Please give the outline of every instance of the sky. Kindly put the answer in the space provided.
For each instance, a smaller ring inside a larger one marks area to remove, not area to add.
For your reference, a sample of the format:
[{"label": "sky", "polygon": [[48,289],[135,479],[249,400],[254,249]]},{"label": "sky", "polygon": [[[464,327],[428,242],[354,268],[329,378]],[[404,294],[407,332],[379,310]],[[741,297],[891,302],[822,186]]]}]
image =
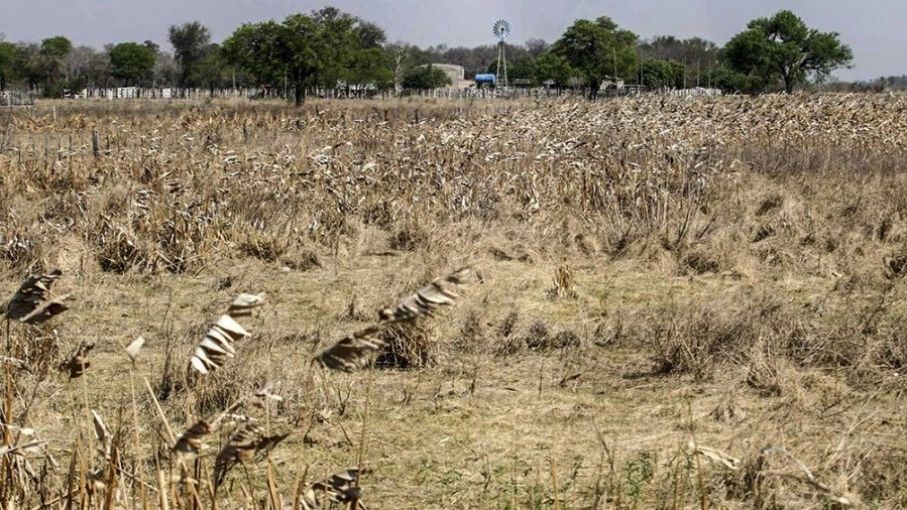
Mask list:
[{"label": "sky", "polygon": [[424,46],[440,44],[473,46],[494,43],[490,28],[496,19],[507,19],[512,27],[512,42],[520,43],[533,37],[552,42],[576,19],[606,15],[644,38],[668,34],[683,37],[700,36],[722,45],[754,18],[769,15],[781,9],[791,9],[812,26],[824,31],[835,31],[855,50],[854,68],[836,71],[836,77],[847,80],[870,79],[885,75],[907,74],[907,0],[747,0],[576,0],[568,1],[546,0],[222,0],[0,0],[0,31],[11,41],[36,41],[52,35],[65,35],[77,45],[100,47],[108,43],[151,40],[166,48],[167,26],[197,19],[210,28],[215,41],[221,41],[242,23],[282,18],[289,13],[310,11],[330,4],[385,27],[390,41],[403,41]]}]

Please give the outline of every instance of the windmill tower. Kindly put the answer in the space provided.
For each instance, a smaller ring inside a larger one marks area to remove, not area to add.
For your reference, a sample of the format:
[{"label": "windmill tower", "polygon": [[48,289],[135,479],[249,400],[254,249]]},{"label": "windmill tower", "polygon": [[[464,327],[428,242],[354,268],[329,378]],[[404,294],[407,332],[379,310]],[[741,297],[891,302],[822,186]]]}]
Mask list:
[{"label": "windmill tower", "polygon": [[505,39],[510,36],[511,28],[509,22],[502,19],[495,22],[493,26],[493,34],[498,40],[498,52],[496,78],[497,81],[496,86],[506,90],[508,85],[506,50]]}]

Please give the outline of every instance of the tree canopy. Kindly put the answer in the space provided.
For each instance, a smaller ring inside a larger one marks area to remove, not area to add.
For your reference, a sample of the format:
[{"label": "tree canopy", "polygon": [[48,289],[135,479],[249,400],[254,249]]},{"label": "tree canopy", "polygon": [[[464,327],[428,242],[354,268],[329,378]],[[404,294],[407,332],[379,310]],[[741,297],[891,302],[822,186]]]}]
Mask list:
[{"label": "tree canopy", "polygon": [[576,74],[565,57],[550,51],[542,54],[535,60],[534,73],[534,79],[541,84],[548,82],[552,82],[556,87],[560,88],[567,87],[569,79]]},{"label": "tree canopy", "polygon": [[386,36],[380,27],[332,7],[328,7],[305,14],[290,15],[281,23],[270,21],[242,25],[224,43],[224,54],[230,63],[244,70],[259,84],[274,87],[283,83],[293,88],[296,105],[302,103],[306,88],[318,86],[334,86],[339,82],[362,84],[371,83],[377,86],[386,86],[394,79],[389,57],[381,50]]},{"label": "tree canopy", "polygon": [[146,45],[134,42],[125,42],[113,46],[109,52],[111,75],[115,78],[123,80],[126,85],[135,84],[150,74],[155,64],[156,54],[153,48]]},{"label": "tree canopy", "polygon": [[685,66],[676,60],[654,59],[643,59],[640,64],[641,83],[648,88],[682,88],[684,83]]},{"label": "tree canopy", "polygon": [[770,17],[756,19],[750,22],[747,29],[733,37],[724,49],[724,56],[730,68],[750,80],[750,88],[757,90],[774,87],[779,83],[788,93],[811,77],[821,81],[834,70],[851,64],[853,56],[851,48],[841,42],[837,32],[823,32],[809,27],[791,11],[783,10]]},{"label": "tree canopy", "polygon": [[5,89],[8,83],[17,77],[17,69],[16,62],[18,55],[17,49],[14,44],[4,41],[0,41],[0,90]]},{"label": "tree canopy", "polygon": [[169,41],[173,47],[175,59],[180,69],[179,85],[184,86],[195,86],[199,84],[193,79],[193,74],[199,64],[206,55],[211,43],[211,38],[209,29],[196,20],[179,25],[174,25],[169,27],[168,35]]},{"label": "tree canopy", "polygon": [[594,98],[602,81],[609,77],[618,78],[634,77],[637,69],[636,43],[638,38],[633,32],[619,28],[615,22],[607,17],[600,17],[595,20],[577,20],[553,46],[552,51],[566,59],[570,66],[585,77],[589,98]]}]

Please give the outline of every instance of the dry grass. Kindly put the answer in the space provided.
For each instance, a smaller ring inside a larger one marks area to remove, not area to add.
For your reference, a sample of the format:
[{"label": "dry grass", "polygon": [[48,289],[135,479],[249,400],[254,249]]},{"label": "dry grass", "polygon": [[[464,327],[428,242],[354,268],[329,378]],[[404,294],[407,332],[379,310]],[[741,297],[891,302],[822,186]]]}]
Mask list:
[{"label": "dry grass", "polygon": [[[902,376],[907,360],[903,327],[907,234],[905,97],[819,95],[807,97],[625,99],[596,103],[314,102],[299,110],[271,103],[56,103],[56,122],[48,109],[0,113],[0,132],[7,133],[0,159],[0,280],[11,297],[27,275],[63,270],[44,302],[71,295],[38,325],[13,321],[4,336],[0,503],[5,507],[164,507],[278,508],[363,502],[370,508],[898,508],[907,505]],[[426,285],[466,265],[478,276],[449,308],[449,288]],[[240,316],[244,334],[224,339],[212,321],[226,312]],[[212,362],[205,375],[188,368],[194,351]],[[321,352],[323,364],[353,371],[333,373],[311,362]]]}]

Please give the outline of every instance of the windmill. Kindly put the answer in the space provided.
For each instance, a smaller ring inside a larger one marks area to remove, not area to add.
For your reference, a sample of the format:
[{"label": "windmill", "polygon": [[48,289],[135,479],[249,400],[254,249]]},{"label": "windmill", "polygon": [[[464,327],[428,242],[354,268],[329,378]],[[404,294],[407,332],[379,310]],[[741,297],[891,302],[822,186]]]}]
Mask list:
[{"label": "windmill", "polygon": [[495,22],[493,26],[493,34],[498,40],[498,52],[496,76],[499,81],[499,86],[506,90],[508,84],[505,39],[510,36],[511,28],[509,22],[502,19]]}]

